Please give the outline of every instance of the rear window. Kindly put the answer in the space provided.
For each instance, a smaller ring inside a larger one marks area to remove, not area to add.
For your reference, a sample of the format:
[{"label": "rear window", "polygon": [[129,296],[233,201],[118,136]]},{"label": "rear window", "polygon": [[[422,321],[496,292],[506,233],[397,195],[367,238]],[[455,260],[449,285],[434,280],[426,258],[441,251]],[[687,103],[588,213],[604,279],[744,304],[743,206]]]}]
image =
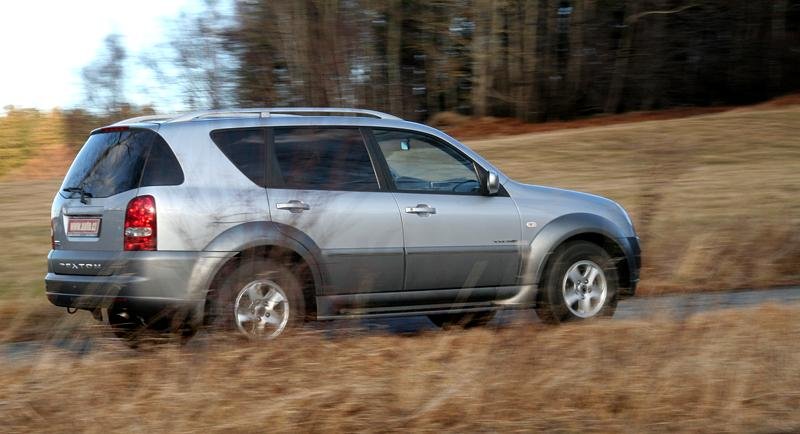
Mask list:
[{"label": "rear window", "polygon": [[184,175],[176,158],[163,138],[153,131],[146,129],[127,129],[125,130],[92,134],[79,152],[68,172],[62,187],[62,194],[69,196],[63,189],[70,188],[81,188],[92,197],[99,198],[107,197],[139,187],[150,186],[178,185],[183,183]]}]

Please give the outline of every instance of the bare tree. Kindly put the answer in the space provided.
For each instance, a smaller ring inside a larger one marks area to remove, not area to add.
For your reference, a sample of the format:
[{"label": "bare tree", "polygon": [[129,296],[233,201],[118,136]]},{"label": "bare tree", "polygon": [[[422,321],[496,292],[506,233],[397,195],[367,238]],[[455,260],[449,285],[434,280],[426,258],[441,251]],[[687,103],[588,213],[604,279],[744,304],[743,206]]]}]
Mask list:
[{"label": "bare tree", "polygon": [[233,49],[237,62],[236,84],[241,103],[362,105],[422,121],[440,111],[457,111],[465,114],[515,116],[528,121],[566,118],[624,110],[639,110],[691,104],[741,103],[800,88],[800,0],[757,2],[742,0],[491,0],[301,0],[290,2],[252,0],[236,2],[235,28],[226,33],[227,46]]},{"label": "bare tree", "polygon": [[125,103],[124,89],[125,73],[125,61],[128,53],[122,44],[120,35],[114,33],[107,36],[104,41],[103,51],[99,55],[92,63],[83,68],[82,76],[85,98],[88,105],[93,108],[106,113],[117,113],[121,112]]},{"label": "bare tree", "polygon": [[610,113],[618,111],[622,97],[623,89],[630,59],[632,55],[632,51],[638,23],[641,19],[649,16],[677,14],[699,6],[698,4],[691,4],[669,10],[655,10],[639,12],[641,6],[638,1],[628,1],[630,10],[623,24],[624,29],[623,32],[622,42],[616,54],[613,77],[610,85],[605,107],[605,112]]},{"label": "bare tree", "polygon": [[233,105],[236,82],[235,72],[238,58],[228,49],[229,38],[227,34],[232,24],[229,17],[223,16],[218,0],[205,0],[204,7],[200,12],[190,14],[183,11],[171,25],[168,43],[157,50],[146,53],[140,59],[155,74],[158,83],[171,89],[179,89],[184,104],[189,108],[208,108],[217,109]]}]

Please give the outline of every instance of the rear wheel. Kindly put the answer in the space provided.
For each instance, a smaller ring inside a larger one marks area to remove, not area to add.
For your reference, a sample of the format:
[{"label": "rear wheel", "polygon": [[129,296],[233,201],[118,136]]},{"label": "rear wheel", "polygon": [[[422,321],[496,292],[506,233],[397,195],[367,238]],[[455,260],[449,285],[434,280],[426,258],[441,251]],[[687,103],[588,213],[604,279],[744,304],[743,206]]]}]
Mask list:
[{"label": "rear wheel", "polygon": [[613,260],[605,250],[596,244],[584,241],[575,241],[564,245],[557,250],[548,269],[536,309],[537,314],[543,322],[553,324],[569,321],[582,320],[598,317],[612,317],[616,308],[618,287],[618,274]]},{"label": "rear wheel", "polygon": [[441,314],[428,315],[428,318],[437,326],[441,328],[459,327],[470,328],[484,326],[490,322],[495,316],[495,311],[490,311],[488,312],[473,312],[463,313]]},{"label": "rear wheel", "polygon": [[248,338],[256,340],[272,339],[289,332],[301,325],[306,314],[301,284],[289,264],[263,259],[255,259],[243,263],[225,279],[221,289],[211,297],[211,323],[213,328],[236,331]]}]

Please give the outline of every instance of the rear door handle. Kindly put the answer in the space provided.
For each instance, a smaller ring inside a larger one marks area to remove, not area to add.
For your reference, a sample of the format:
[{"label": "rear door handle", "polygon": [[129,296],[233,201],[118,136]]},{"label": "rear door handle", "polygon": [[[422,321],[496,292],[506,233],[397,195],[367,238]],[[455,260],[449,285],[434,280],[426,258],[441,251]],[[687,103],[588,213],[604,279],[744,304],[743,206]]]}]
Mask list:
[{"label": "rear door handle", "polygon": [[424,217],[432,214],[436,214],[436,209],[428,206],[427,204],[419,204],[414,207],[406,207],[405,210],[406,213],[410,213],[417,214]]},{"label": "rear door handle", "polygon": [[287,202],[281,203],[277,203],[275,208],[282,210],[287,210],[293,213],[300,213],[311,208],[309,205],[301,201],[297,200],[290,200]]}]

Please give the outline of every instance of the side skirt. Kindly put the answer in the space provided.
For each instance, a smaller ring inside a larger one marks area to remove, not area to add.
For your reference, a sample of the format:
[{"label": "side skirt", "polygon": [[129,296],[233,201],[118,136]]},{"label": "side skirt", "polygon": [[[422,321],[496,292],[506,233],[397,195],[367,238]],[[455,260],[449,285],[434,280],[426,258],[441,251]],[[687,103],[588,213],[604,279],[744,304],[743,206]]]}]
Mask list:
[{"label": "side skirt", "polygon": [[347,294],[316,297],[317,307],[317,319],[323,320],[344,318],[385,317],[423,315],[441,313],[456,313],[499,310],[506,309],[521,309],[533,307],[532,303],[507,303],[508,300],[513,300],[523,288],[522,286],[504,286],[500,287],[470,288],[368,293]]}]

